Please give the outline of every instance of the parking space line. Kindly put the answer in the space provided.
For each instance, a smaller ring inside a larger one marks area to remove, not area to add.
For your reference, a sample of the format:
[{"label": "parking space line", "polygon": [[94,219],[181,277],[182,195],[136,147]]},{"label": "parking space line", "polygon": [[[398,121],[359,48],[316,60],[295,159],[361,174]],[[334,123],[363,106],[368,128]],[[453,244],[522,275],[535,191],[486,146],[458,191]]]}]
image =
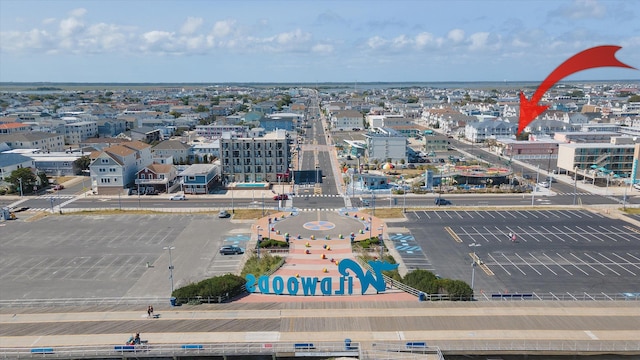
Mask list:
[{"label": "parking space line", "polygon": [[526,212],[522,211],[515,211],[515,212],[518,216],[518,218],[523,219],[529,218],[524,214]]},{"label": "parking space line", "polygon": [[465,218],[461,215],[460,214],[458,211],[454,211],[456,212],[454,213],[460,217],[460,219],[464,219]]},{"label": "parking space line", "polygon": [[572,273],[566,269],[561,265],[558,263],[553,259],[546,254],[543,253],[543,257],[544,256],[563,270],[569,274],[573,276],[573,273]]},{"label": "parking space line", "polygon": [[499,211],[497,212],[498,214],[499,215],[503,217],[503,219],[507,219],[506,218],[503,213],[502,211]]},{"label": "parking space line", "polygon": [[552,226],[552,228],[556,231],[550,233],[559,238],[561,238],[556,234],[559,233],[564,235],[568,238],[577,242],[577,239],[573,239],[575,238],[569,236],[561,230],[556,227],[557,226]]},{"label": "parking space line", "polygon": [[499,242],[502,242],[502,240],[504,237],[508,237],[499,227],[495,226],[496,230],[503,236],[499,236],[494,233],[485,227],[484,228],[487,232],[492,234]]},{"label": "parking space line", "polygon": [[420,216],[419,216],[417,211],[413,211],[413,213],[419,220],[420,218]]},{"label": "parking space line", "polygon": [[626,271],[635,276],[637,276],[636,274],[624,267],[619,263],[614,261],[603,254],[602,253],[598,253],[598,254],[610,262],[611,262],[612,265],[615,265]]},{"label": "parking space line", "polygon": [[472,226],[471,228],[475,231],[477,235],[480,235],[488,244],[489,242],[489,240],[480,232],[474,227]]},{"label": "parking space line", "polygon": [[515,219],[517,219],[521,217],[519,216],[515,216],[517,215],[513,212],[509,211],[505,211],[505,213],[511,216]]},{"label": "parking space line", "polygon": [[626,255],[627,255],[639,262],[640,262],[640,258],[637,257],[629,253],[626,253]]},{"label": "parking space line", "polygon": [[528,252],[529,256],[530,256],[543,266],[546,268],[555,275],[557,276],[557,273],[555,272],[545,264],[538,259],[533,254],[529,253]]},{"label": "parking space line", "polygon": [[578,270],[585,274],[585,275],[589,275],[589,274],[580,268],[575,264],[564,257],[561,254],[557,253],[555,254],[560,257],[562,259],[567,262],[567,265],[570,265],[574,267]]},{"label": "parking space line", "polygon": [[628,264],[639,269],[640,269],[640,266],[637,264],[631,262],[625,258],[624,258],[619,255],[615,253],[613,253],[611,254],[619,258]]},{"label": "parking space line", "polygon": [[626,225],[623,227],[625,228],[636,233],[640,233],[640,230],[637,229]]},{"label": "parking space line", "polygon": [[620,276],[620,273],[617,272],[608,266],[604,263],[600,261],[599,261],[587,253],[584,253],[585,257],[586,256],[595,262],[604,267],[615,274],[619,276]]},{"label": "parking space line", "polygon": [[553,242],[553,240],[549,239],[546,235],[538,231],[538,229],[536,229],[532,226],[529,226],[529,230],[530,229],[536,232],[536,235],[539,235],[543,237],[548,240],[550,241],[548,242]]},{"label": "parking space line", "polygon": [[476,210],[474,210],[476,214],[482,218],[483,219],[484,219],[484,215],[483,217],[482,214]]},{"label": "parking space line", "polygon": [[444,211],[444,213],[448,216],[449,216],[450,219],[453,219],[452,215],[451,217],[450,211]]},{"label": "parking space line", "polygon": [[485,211],[483,212],[489,216],[491,216],[491,218],[495,219],[496,217],[490,212],[492,211]]},{"label": "parking space line", "polygon": [[473,218],[473,216],[466,210],[463,211],[467,214],[468,217],[469,215],[469,218]]},{"label": "parking space line", "polygon": [[434,213],[437,217],[438,216],[439,219],[443,219],[442,218],[440,215],[438,211],[433,211],[433,215]]},{"label": "parking space line", "polygon": [[518,236],[518,239],[522,239],[525,242],[527,242],[526,237],[532,237],[532,239],[538,242],[540,242],[540,240],[535,237],[534,237],[526,231],[527,230],[519,226],[518,227],[519,231],[517,232]]},{"label": "parking space line", "polygon": [[[623,240],[630,242],[633,240],[637,241],[640,240],[640,236],[635,233],[631,233],[619,232],[620,229],[616,227],[612,226],[610,227],[613,229],[608,229],[601,226],[599,227],[603,228],[606,231],[612,234],[614,234],[618,236]],[[626,229],[626,226],[622,226],[625,227]],[[629,228],[632,229],[634,228]]]},{"label": "parking space line", "polygon": [[515,255],[525,264],[528,266],[539,275],[542,275],[538,270],[534,268],[531,264],[524,259],[518,254],[516,253]]},{"label": "parking space line", "polygon": [[512,274],[494,258],[493,255],[489,254],[488,256],[493,260],[493,262],[501,268],[510,276]]},{"label": "parking space line", "polygon": [[[566,240],[561,237],[557,234],[556,235],[557,231],[552,231],[548,229],[543,226],[540,226],[540,228],[547,232],[547,234],[555,236],[557,239],[563,242],[566,242]],[[551,241],[550,239],[549,241]]]},{"label": "parking space line", "polygon": [[[550,217],[544,212],[546,211],[535,211],[538,215],[542,216],[548,219]],[[532,210],[531,212],[533,212]]]},{"label": "parking space line", "polygon": [[[569,254],[575,258],[580,262],[585,265],[589,267],[600,274],[604,276],[605,274],[596,269],[591,265],[575,255],[576,254],[570,253]],[[586,256],[589,257],[597,263],[602,264],[596,260],[585,253]]]},{"label": "parking space line", "polygon": [[514,267],[524,275],[528,275],[514,263],[503,253],[500,254]]},{"label": "parking space line", "polygon": [[592,213],[588,211],[582,210],[578,210],[578,211],[581,215],[589,218],[594,218],[593,213]]},{"label": "parking space line", "polygon": [[460,230],[463,231],[466,236],[470,238],[470,241],[472,241],[472,243],[476,243],[475,239],[474,239],[473,235],[469,234],[466,230],[466,229],[461,227]]},{"label": "parking space line", "polygon": [[556,211],[560,213],[559,214],[564,216],[570,219],[573,217],[567,214],[563,211]]},{"label": "parking space line", "polygon": [[[617,240],[613,238],[606,233],[601,232],[594,228],[590,226],[588,226],[586,227],[595,233],[593,234],[604,236],[616,242],[617,242]],[[600,242],[604,242],[604,239],[601,237],[596,237],[602,241]]]},{"label": "parking space line", "polygon": [[527,210],[528,211],[523,211],[526,213],[531,216],[532,216],[537,219],[540,218],[537,216],[541,213],[538,212],[535,212]]},{"label": "parking space line", "polygon": [[556,218],[560,218],[560,217],[556,212],[558,211],[554,210],[553,211],[549,211],[546,213],[550,213],[548,214],[555,216]]},{"label": "parking space line", "polygon": [[578,214],[576,214],[576,212],[571,210],[567,210],[567,212],[573,216],[578,217],[576,218],[580,218],[582,217]]},{"label": "parking space line", "polygon": [[569,226],[565,226],[563,227],[575,234],[583,238],[589,242],[591,242],[591,239],[590,239],[583,235],[568,227]]}]

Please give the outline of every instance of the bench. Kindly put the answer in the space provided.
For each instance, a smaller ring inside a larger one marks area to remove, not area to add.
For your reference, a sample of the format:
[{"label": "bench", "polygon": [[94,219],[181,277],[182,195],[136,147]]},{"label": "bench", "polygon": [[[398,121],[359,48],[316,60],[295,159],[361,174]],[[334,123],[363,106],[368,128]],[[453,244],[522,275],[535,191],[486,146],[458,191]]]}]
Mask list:
[{"label": "bench", "polygon": [[126,351],[127,352],[135,351],[136,349],[135,345],[118,345],[114,346],[114,348],[115,351],[124,352]]},{"label": "bench", "polygon": [[204,348],[205,347],[201,344],[183,344],[182,346],[181,344],[181,349],[188,350],[200,350]]},{"label": "bench", "polygon": [[315,349],[315,346],[312,344],[314,343],[295,343],[294,345],[294,349],[297,350],[308,350]]},{"label": "bench", "polygon": [[52,354],[54,353],[54,349],[52,348],[32,348],[30,352],[33,354]]},{"label": "bench", "polygon": [[424,349],[428,347],[426,343],[427,342],[407,342],[406,344],[406,348],[409,349]]}]

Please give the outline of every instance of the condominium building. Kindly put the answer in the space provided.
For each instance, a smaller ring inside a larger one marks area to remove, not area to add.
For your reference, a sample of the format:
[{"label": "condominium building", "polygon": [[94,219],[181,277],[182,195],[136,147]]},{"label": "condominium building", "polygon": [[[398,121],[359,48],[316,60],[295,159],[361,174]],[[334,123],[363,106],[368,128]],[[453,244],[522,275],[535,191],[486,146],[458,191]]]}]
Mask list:
[{"label": "condominium building", "polygon": [[276,182],[280,179],[288,180],[291,154],[291,150],[288,133],[282,129],[268,133],[262,138],[235,138],[229,133],[225,133],[220,140],[220,153],[222,165],[222,175],[225,182]]},{"label": "condominium building", "polygon": [[383,162],[389,160],[393,162],[403,160],[407,161],[407,138],[401,134],[392,129],[384,128],[377,128],[375,132],[370,132],[364,135],[366,143],[368,163],[372,163],[376,160]]},{"label": "condominium building", "polygon": [[65,139],[66,143],[71,144],[78,144],[87,139],[91,137],[95,137],[98,133],[98,124],[94,121],[77,121],[79,122],[68,123],[64,125],[65,133]]},{"label": "condominium building", "polygon": [[621,177],[631,176],[634,157],[634,148],[637,146],[633,144],[622,144],[622,145],[607,143],[573,143],[571,144],[560,144],[558,151],[558,168],[571,172],[577,168],[580,170],[588,170],[614,174]]}]

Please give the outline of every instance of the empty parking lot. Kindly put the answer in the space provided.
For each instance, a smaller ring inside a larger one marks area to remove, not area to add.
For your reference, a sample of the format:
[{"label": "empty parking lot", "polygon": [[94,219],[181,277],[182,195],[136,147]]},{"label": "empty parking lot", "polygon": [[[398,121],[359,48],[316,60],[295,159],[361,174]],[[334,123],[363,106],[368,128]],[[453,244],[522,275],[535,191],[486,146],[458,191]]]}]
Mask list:
[{"label": "empty parking lot", "polygon": [[[408,213],[409,222],[401,225],[408,229],[420,250],[425,263],[429,264],[430,270],[447,277],[460,279],[470,282],[473,278],[476,290],[491,292],[613,293],[638,292],[637,284],[640,276],[640,229],[625,222],[585,210],[520,210],[506,211],[458,210],[454,211],[416,211]],[[407,266],[420,263],[414,254],[399,251],[403,259],[408,258]],[[483,267],[472,268],[472,259],[476,257],[482,261]],[[517,236],[515,243],[509,234]]]}]

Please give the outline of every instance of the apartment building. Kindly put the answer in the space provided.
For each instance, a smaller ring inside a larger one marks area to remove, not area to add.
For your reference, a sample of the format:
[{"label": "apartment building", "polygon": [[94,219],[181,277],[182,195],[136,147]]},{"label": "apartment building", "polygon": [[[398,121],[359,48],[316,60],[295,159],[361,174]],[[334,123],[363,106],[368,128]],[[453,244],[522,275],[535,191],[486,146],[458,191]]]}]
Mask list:
[{"label": "apartment building", "polygon": [[39,132],[31,132],[29,133],[0,134],[0,144],[5,143],[11,149],[37,149],[46,152],[57,152],[64,151],[65,147],[65,138],[62,134]]},{"label": "apartment building", "polygon": [[376,160],[379,162],[383,162],[389,160],[393,162],[403,160],[407,161],[407,138],[401,134],[392,129],[384,128],[378,128],[373,132],[369,132],[364,135],[366,144],[368,162],[372,164]]},{"label": "apartment building", "polygon": [[79,144],[88,138],[96,137],[98,133],[98,124],[94,121],[78,121],[76,122],[68,123],[64,124],[65,140],[67,144]]},{"label": "apartment building", "polygon": [[196,125],[196,132],[197,136],[199,136],[210,139],[217,139],[221,137],[223,133],[228,132],[234,133],[243,136],[248,132],[248,127],[239,125]]},{"label": "apartment building", "polygon": [[626,177],[631,175],[634,161],[634,151],[637,145],[632,144],[592,143],[573,143],[569,144],[560,144],[558,150],[558,168],[571,172],[576,168],[580,170],[598,171],[607,173],[612,173],[621,177]]},{"label": "apartment building", "polygon": [[263,138],[235,138],[228,133],[224,134],[220,141],[220,154],[223,174],[225,183],[238,182],[244,183],[253,182],[277,182],[279,178],[288,178],[291,154],[291,150],[288,134],[283,130],[267,133]]}]

